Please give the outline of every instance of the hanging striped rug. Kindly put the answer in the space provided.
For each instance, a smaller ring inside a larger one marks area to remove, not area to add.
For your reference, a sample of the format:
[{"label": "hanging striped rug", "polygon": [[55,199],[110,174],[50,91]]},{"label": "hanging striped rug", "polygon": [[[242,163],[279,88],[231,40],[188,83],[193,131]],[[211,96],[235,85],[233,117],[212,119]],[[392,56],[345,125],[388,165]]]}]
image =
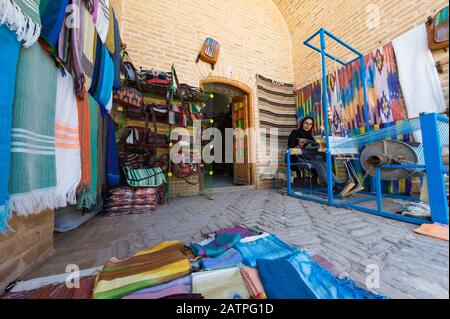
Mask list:
[{"label": "hanging striped rug", "polygon": [[260,128],[265,128],[268,135],[271,128],[277,128],[279,139],[287,143],[287,140],[290,134],[296,127],[296,104],[294,88],[294,84],[287,84],[279,82],[257,75],[257,90],[260,120]]}]

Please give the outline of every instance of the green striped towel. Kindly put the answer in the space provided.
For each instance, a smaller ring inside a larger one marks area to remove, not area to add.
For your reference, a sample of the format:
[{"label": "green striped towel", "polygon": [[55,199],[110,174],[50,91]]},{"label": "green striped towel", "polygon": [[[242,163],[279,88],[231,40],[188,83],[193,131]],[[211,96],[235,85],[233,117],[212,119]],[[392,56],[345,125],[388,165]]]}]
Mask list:
[{"label": "green striped towel", "polygon": [[167,182],[163,170],[160,168],[152,168],[134,169],[128,166],[124,166],[124,171],[127,181],[128,185],[132,187],[158,187]]},{"label": "green striped towel", "polygon": [[14,1],[24,13],[30,17],[35,23],[40,24],[41,24],[41,20],[40,17],[39,8],[41,0],[14,0]]},{"label": "green striped towel", "polygon": [[54,63],[38,43],[29,49],[21,48],[18,67],[13,110],[12,138],[11,143],[11,168],[9,184],[9,190],[12,209],[19,215],[24,216],[39,212],[47,208],[53,208],[57,207],[56,185],[55,140],[54,141],[55,123],[56,87],[57,69]]}]

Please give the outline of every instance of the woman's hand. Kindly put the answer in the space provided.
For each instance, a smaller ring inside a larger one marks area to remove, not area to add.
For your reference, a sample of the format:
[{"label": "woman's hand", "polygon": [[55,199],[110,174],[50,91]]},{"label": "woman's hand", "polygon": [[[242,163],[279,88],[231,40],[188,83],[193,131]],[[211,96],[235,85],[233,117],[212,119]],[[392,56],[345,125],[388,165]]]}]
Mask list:
[{"label": "woman's hand", "polygon": [[299,143],[298,147],[300,148],[304,148],[307,143],[307,140],[305,139],[299,139]]}]

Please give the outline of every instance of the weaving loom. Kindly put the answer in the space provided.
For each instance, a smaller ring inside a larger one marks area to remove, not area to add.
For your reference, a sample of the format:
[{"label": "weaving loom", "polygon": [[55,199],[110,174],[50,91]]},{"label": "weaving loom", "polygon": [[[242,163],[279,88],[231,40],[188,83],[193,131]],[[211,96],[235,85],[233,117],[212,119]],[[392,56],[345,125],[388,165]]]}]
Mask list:
[{"label": "weaving loom", "polygon": [[[379,130],[370,130],[369,113],[366,88],[364,58],[362,54],[323,28],[315,32],[304,44],[321,54],[322,60],[322,91],[327,93],[328,87],[326,64],[327,57],[343,65],[347,65],[359,59],[361,68],[360,73],[364,96],[365,134],[346,138],[330,136],[329,122],[323,121],[325,138],[322,142],[326,156],[328,180],[327,185],[327,200],[323,199],[323,193],[317,192],[312,197],[300,192],[293,191],[290,183],[291,151],[287,151],[288,195],[294,197],[336,207],[345,207],[355,209],[363,212],[417,224],[433,222],[448,224],[448,203],[444,175],[448,175],[448,163],[443,162],[442,149],[449,146],[449,132],[448,117],[434,113],[422,113],[419,119],[408,120],[394,126],[390,126]],[[389,181],[398,180],[415,174],[426,174],[431,212],[431,220],[383,211],[383,197],[391,197],[414,202],[420,202],[418,198],[382,194],[381,180]],[[333,193],[332,172],[332,156],[344,159],[358,157],[367,175],[373,176],[371,182],[375,192],[365,193],[366,197],[350,201],[344,199],[336,198]],[[355,59],[345,62],[327,53],[325,36],[327,36],[357,55]],[[424,142],[409,144],[393,140],[399,135],[412,133]],[[325,119],[329,118],[327,95],[322,93],[322,106]],[[360,206],[361,202],[376,200],[376,209]],[[318,34],[320,38],[320,48],[310,43]],[[365,149],[359,154],[361,148]]]}]

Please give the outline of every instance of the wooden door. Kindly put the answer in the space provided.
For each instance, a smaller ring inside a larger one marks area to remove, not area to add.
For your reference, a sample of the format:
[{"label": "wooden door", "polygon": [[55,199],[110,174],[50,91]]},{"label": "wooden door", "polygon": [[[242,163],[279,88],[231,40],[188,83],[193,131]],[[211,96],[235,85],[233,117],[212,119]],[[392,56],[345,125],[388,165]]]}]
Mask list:
[{"label": "wooden door", "polygon": [[232,114],[233,130],[241,129],[239,134],[235,134],[233,141],[233,150],[234,154],[233,158],[234,164],[234,184],[239,185],[251,185],[251,166],[249,162],[249,141],[246,133],[249,126],[248,101],[248,96],[240,96],[233,99],[232,104]]}]

